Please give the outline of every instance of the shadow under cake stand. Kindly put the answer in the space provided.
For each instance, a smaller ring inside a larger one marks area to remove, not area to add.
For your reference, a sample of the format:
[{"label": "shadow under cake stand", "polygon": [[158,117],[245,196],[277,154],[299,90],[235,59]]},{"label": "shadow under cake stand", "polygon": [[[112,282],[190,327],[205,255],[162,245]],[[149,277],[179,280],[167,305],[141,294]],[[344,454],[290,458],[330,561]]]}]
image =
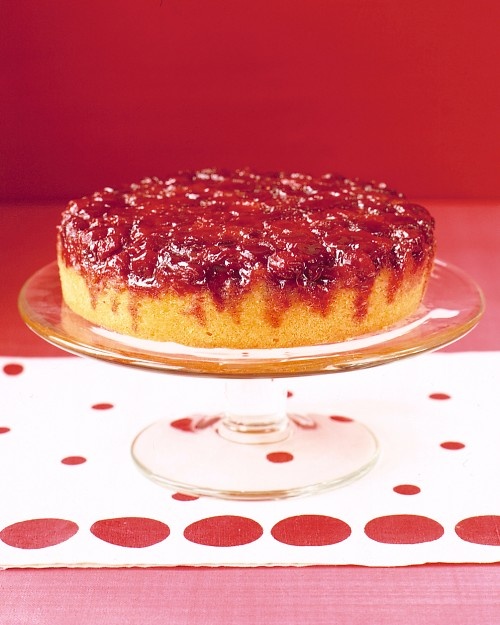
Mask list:
[{"label": "shadow under cake stand", "polygon": [[380,365],[445,346],[465,335],[477,324],[484,310],[483,295],[475,282],[457,267],[436,260],[422,305],[414,315],[383,331],[341,343],[291,348],[248,350],[193,348],[124,336],[93,325],[72,312],[63,302],[56,262],[37,271],[24,285],[19,296],[19,309],[26,324],[43,339],[71,353],[95,358],[117,364],[189,376],[209,376],[225,379],[225,407],[223,413],[155,422],[138,434],[132,444],[132,455],[139,468],[152,480],[182,493],[243,500],[277,499],[319,492],[349,483],[367,473],[378,460],[379,446],[375,435],[359,421],[334,419],[327,415],[289,414],[286,410],[286,389],[282,378],[343,372]]}]

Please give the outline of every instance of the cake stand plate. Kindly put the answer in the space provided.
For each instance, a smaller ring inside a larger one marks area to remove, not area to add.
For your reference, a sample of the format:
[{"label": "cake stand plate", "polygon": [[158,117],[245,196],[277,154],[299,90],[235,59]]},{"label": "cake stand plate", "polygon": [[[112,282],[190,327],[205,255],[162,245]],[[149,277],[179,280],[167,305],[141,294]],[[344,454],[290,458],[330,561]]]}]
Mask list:
[{"label": "cake stand plate", "polygon": [[238,350],[234,349],[194,348],[172,343],[151,341],[118,334],[93,325],[71,311],[63,302],[56,262],[37,271],[26,283],[20,293],[19,304],[21,315],[31,329],[47,341],[74,354],[88,356],[120,364],[180,374],[247,378],[252,377],[283,377],[344,371],[377,365],[442,347],[462,337],[476,325],[482,315],[484,304],[482,293],[474,281],[458,268],[436,260],[422,306],[414,315],[386,330],[341,343],[290,348]]},{"label": "cake stand plate", "polygon": [[376,437],[361,423],[327,415],[291,415],[286,413],[286,392],[280,378],[347,371],[380,365],[442,347],[462,337],[477,324],[484,310],[483,295],[475,282],[458,268],[436,260],[422,306],[414,315],[385,330],[337,344],[258,350],[192,348],[176,344],[150,341],[117,334],[91,324],[73,313],[63,302],[56,262],[42,268],[27,281],[20,293],[19,306],[21,316],[32,330],[47,341],[71,353],[96,358],[118,364],[184,375],[221,377],[226,379],[226,408],[221,415],[200,415],[154,423],[138,435],[132,445],[132,455],[139,468],[151,479],[167,487],[189,494],[248,500],[275,499],[319,492],[349,483],[365,474],[376,462],[379,451]]}]

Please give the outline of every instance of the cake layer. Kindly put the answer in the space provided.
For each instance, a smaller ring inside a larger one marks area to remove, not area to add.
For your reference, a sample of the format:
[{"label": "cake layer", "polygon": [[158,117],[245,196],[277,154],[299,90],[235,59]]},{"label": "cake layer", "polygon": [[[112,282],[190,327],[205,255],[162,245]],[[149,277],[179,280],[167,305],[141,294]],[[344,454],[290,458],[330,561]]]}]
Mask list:
[{"label": "cake layer", "polygon": [[[369,297],[366,315],[358,316],[356,300],[359,294],[353,289],[344,289],[339,291],[326,312],[316,310],[302,300],[293,298],[283,310],[279,293],[270,292],[264,283],[244,295],[236,309],[219,310],[207,292],[196,296],[170,293],[159,297],[142,296],[130,291],[100,287],[99,297],[95,299],[84,278],[73,269],[62,266],[60,273],[64,300],[73,311],[89,321],[119,333],[157,341],[165,341],[200,347],[224,347],[241,349],[287,347],[339,342],[389,326],[412,313],[419,305],[427,280],[425,272],[408,272],[408,277],[402,281],[396,296],[389,303],[387,296],[391,279],[386,271],[377,277]],[[276,315],[276,306],[280,312],[279,323],[270,322]]]}]

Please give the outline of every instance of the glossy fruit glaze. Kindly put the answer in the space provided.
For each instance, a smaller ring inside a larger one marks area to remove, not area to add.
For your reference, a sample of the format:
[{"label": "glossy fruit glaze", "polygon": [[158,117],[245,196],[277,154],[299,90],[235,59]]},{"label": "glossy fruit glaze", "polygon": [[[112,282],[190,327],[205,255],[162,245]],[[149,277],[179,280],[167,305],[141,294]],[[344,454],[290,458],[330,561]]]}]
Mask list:
[{"label": "glossy fruit glaze", "polygon": [[394,290],[403,269],[419,267],[432,261],[434,253],[434,221],[426,209],[408,201],[400,194],[381,184],[351,180],[339,175],[312,176],[298,173],[256,173],[246,169],[231,171],[207,169],[199,171],[182,172],[166,179],[148,178],[120,190],[108,188],[68,204],[58,230],[60,253],[65,263],[80,272],[94,288],[110,285],[157,297],[166,291],[182,294],[208,290],[219,307],[227,306],[254,285],[264,282],[275,292],[294,293],[324,309],[337,288],[353,288],[366,296],[358,298],[360,313],[376,277],[382,269],[390,269]]}]

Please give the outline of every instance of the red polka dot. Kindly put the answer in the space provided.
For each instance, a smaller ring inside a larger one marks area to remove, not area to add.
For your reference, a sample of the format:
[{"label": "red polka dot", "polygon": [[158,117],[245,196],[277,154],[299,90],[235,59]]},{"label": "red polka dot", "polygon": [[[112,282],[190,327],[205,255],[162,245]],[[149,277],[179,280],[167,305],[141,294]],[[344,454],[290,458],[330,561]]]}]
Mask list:
[{"label": "red polka dot", "polygon": [[86,458],[85,458],[81,456],[69,456],[62,459],[61,462],[62,463],[66,465],[77,465],[82,464],[86,462]]},{"label": "red polka dot", "polygon": [[401,484],[403,485],[398,485],[393,488],[394,492],[395,492],[402,495],[413,495],[417,494],[421,492],[421,490],[418,486],[414,485],[406,484]]},{"label": "red polka dot", "polygon": [[167,525],[159,521],[153,519],[138,517],[125,517],[100,520],[93,524],[90,529],[91,533],[98,538],[104,541],[114,545],[131,548],[144,548],[161,542],[169,536],[170,530]]},{"label": "red polka dot", "polygon": [[111,403],[107,403],[103,402],[104,403],[97,403],[92,405],[92,409],[97,410],[108,410],[113,408],[115,406]]},{"label": "red polka dot", "polygon": [[287,398],[289,398],[293,397],[294,393],[292,391],[288,390],[287,393]]},{"label": "red polka dot", "polygon": [[281,521],[274,526],[271,531],[272,536],[280,542],[288,545],[299,546],[318,546],[335,544],[346,540],[351,534],[351,528],[344,522],[338,519],[327,516],[319,515],[300,515],[287,518]]},{"label": "red polka dot", "polygon": [[346,423],[353,422],[353,419],[345,416],[335,415],[333,415],[329,417],[331,420],[342,423]]},{"label": "red polka dot", "polygon": [[199,499],[199,497],[186,494],[182,493],[176,493],[172,495],[172,499],[179,501],[193,501]]},{"label": "red polka dot", "polygon": [[174,421],[170,423],[170,426],[176,429],[183,431],[190,432],[194,432],[194,427],[193,420],[187,416],[186,418],[182,418]]},{"label": "red polka dot", "polygon": [[4,434],[10,432],[10,428],[8,427],[0,427],[0,434]]},{"label": "red polka dot", "polygon": [[192,524],[187,527],[184,532],[185,538],[191,542],[205,546],[228,547],[244,545],[254,542],[262,536],[263,530],[261,526],[255,521],[245,517],[225,515],[202,519]]},{"label": "red polka dot", "polygon": [[441,447],[447,450],[459,450],[464,448],[465,446],[463,443],[455,441],[447,441],[440,444]]},{"label": "red polka dot", "polygon": [[461,521],[456,525],[455,530],[458,536],[463,540],[471,543],[494,546],[500,546],[500,516],[496,515],[487,515],[467,518]]},{"label": "red polka dot", "polygon": [[449,395],[450,394],[437,392],[438,393],[435,393],[429,394],[429,398],[435,400],[447,400],[451,399],[451,396]]},{"label": "red polka dot", "polygon": [[5,528],[0,532],[0,538],[5,544],[22,549],[40,549],[56,545],[66,541],[76,534],[79,528],[76,523],[64,519],[48,518],[42,518],[23,521],[16,523]]},{"label": "red polka dot", "polygon": [[4,365],[3,369],[4,373],[11,376],[15,376],[20,374],[24,371],[24,367],[20,364],[14,363],[10,363],[5,365]]},{"label": "red polka dot", "polygon": [[443,527],[435,521],[425,516],[411,515],[392,515],[376,518],[370,521],[365,527],[365,532],[368,537],[377,542],[389,544],[413,544],[429,542],[439,539],[444,533]]},{"label": "red polka dot", "polygon": [[274,452],[267,454],[266,459],[273,463],[284,463],[292,461],[294,458],[292,454],[288,452]]}]

